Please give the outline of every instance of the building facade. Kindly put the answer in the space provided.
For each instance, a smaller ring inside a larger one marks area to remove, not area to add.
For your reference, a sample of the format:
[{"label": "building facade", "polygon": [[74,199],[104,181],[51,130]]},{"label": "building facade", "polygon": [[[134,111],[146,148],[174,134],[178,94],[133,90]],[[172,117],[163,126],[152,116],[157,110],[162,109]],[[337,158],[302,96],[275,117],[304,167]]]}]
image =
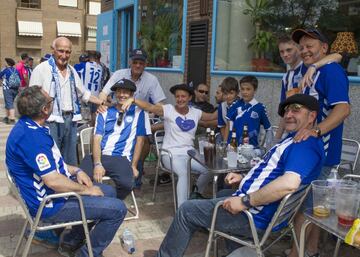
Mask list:
[{"label": "building facade", "polygon": [[37,64],[42,56],[51,52],[50,46],[53,40],[59,36],[66,36],[73,42],[73,53],[70,60],[72,64],[77,63],[79,55],[87,50],[96,50],[96,32],[97,16],[101,11],[101,4],[100,0],[6,0],[1,2],[3,7],[0,10],[0,59],[3,66],[4,57],[9,57],[19,60],[21,54],[25,52],[34,58],[34,63]]}]

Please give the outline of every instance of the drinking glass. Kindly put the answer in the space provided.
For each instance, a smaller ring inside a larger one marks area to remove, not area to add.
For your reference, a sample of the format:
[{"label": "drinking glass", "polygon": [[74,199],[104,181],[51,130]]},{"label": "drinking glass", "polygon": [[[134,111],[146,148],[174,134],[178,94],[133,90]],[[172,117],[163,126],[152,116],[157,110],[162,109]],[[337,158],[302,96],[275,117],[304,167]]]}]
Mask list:
[{"label": "drinking glass", "polygon": [[322,218],[327,217],[330,215],[330,187],[327,181],[325,180],[316,180],[311,183],[312,187],[313,199],[313,214],[318,217]]},{"label": "drinking glass", "polygon": [[359,205],[359,193],[356,182],[348,180],[343,180],[338,182],[336,186],[335,201],[336,210],[336,214],[338,218],[338,223],[339,225],[348,227],[352,225],[357,216]]}]

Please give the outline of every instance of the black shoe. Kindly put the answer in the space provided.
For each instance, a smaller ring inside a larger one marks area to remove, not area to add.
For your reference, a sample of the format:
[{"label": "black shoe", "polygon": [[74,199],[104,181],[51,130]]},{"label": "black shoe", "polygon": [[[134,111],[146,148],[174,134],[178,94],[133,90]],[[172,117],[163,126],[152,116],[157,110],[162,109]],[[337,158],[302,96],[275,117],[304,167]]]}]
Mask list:
[{"label": "black shoe", "polygon": [[58,248],[58,253],[63,256],[66,257],[75,257],[76,255],[77,250],[85,243],[82,242],[74,246],[63,243],[60,244]]},{"label": "black shoe", "polygon": [[210,199],[203,196],[203,195],[198,192],[192,192],[190,195],[189,199],[191,200],[194,199]]},{"label": "black shoe", "polygon": [[9,124],[9,118],[8,117],[4,117],[2,120],[3,123]]},{"label": "black shoe", "polygon": [[6,123],[12,125],[16,123],[15,119],[8,119],[8,123]]}]

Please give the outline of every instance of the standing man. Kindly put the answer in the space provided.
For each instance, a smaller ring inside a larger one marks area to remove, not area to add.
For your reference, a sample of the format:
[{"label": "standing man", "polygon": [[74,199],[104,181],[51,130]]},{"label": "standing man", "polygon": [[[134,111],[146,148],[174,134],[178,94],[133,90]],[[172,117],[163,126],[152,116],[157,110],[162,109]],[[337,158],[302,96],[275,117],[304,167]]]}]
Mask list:
[{"label": "standing man", "polygon": [[[131,61],[130,64],[130,68],[126,69],[122,69],[115,72],[111,77],[101,92],[99,97],[102,101],[106,101],[108,96],[111,92],[111,88],[115,83],[124,78],[130,80],[134,82],[136,86],[136,90],[133,97],[154,104],[160,103],[166,99],[166,97],[163,91],[157,78],[153,75],[146,71],[145,71],[147,55],[144,50],[140,49],[136,49],[131,52],[130,57]],[[143,172],[143,164],[147,155],[148,155],[150,148],[149,141],[148,139],[144,141],[144,145],[138,167],[139,172],[139,176],[135,182],[135,187],[140,188],[142,183],[141,180]]]},{"label": "standing man", "polygon": [[77,165],[76,143],[77,145],[77,121],[81,120],[81,99],[85,102],[91,102],[99,105],[103,102],[96,97],[91,95],[91,92],[84,87],[78,75],[73,67],[68,64],[72,50],[72,44],[70,40],[65,37],[59,37],[54,40],[52,45],[53,55],[46,61],[40,64],[34,69],[30,82],[30,86],[40,85],[50,96],[54,98],[54,107],[51,114],[47,120],[51,135],[54,139],[62,154],[66,163],[73,165]]},{"label": "standing man", "polygon": [[21,53],[21,60],[17,63],[16,68],[17,70],[20,75],[21,85],[19,89],[19,91],[20,91],[26,88],[29,84],[29,80],[28,71],[26,68],[26,67],[29,57],[27,53],[23,53],[22,55]]},{"label": "standing man", "polygon": [[[312,67],[317,70],[313,84],[308,88],[304,88],[303,91],[317,98],[320,105],[320,111],[317,116],[317,126],[311,129],[305,128],[298,131],[294,138],[295,142],[301,142],[311,137],[319,137],[323,138],[326,157],[324,165],[319,179],[326,179],[332,167],[337,166],[340,162],[342,144],[343,122],[350,113],[349,96],[349,82],[344,70],[339,64],[333,62],[326,64],[320,68],[314,67],[314,63],[325,57],[328,50],[328,43],[326,38],[317,29],[298,29],[293,32],[292,36],[292,40],[300,45],[300,51],[303,62],[307,67]],[[318,242],[320,230],[317,226],[313,226],[308,237],[307,251],[309,256],[315,257],[319,256],[318,247]],[[302,213],[296,219],[295,227],[300,234],[300,228],[304,220]],[[292,257],[297,256],[296,246],[293,246],[292,253],[288,256]]]},{"label": "standing man", "polygon": [[[52,113],[54,99],[38,86],[33,86],[22,91],[18,97],[17,106],[21,117],[9,135],[6,146],[6,164],[32,217],[36,214],[44,197],[57,193],[75,192],[81,195],[87,219],[93,220],[95,225],[90,232],[90,238],[94,256],[102,256],[103,251],[113,239],[128,210],[124,203],[115,197],[115,191],[112,187],[105,185],[93,185],[89,177],[80,169],[65,163],[56,144],[50,134],[45,122]],[[55,198],[44,207],[41,218],[46,223],[62,223],[81,219],[78,201],[72,197],[68,198]],[[65,234],[59,248],[59,252],[68,249],[72,256],[85,257],[89,256],[87,247],[84,243],[84,233],[81,225],[73,226],[69,233]],[[73,176],[74,180],[69,177]]]},{"label": "standing man", "polygon": [[29,80],[30,80],[33,69],[33,61],[34,61],[33,57],[29,57],[28,61],[26,65],[27,73],[28,71],[28,76]]},{"label": "standing man", "polygon": [[101,53],[98,51],[96,51],[96,61],[100,66],[101,64],[102,69],[101,86],[101,90],[102,90],[110,78],[110,71],[108,67],[107,67],[105,63],[101,62]]}]

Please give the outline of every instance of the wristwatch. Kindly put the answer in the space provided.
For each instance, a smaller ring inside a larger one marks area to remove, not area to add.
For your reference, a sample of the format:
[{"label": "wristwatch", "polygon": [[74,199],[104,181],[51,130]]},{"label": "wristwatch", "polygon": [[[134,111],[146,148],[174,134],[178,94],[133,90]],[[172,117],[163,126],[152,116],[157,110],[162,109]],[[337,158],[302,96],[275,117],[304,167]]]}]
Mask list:
[{"label": "wristwatch", "polygon": [[317,136],[317,137],[321,137],[321,129],[318,127],[317,126],[314,130]]},{"label": "wristwatch", "polygon": [[242,204],[246,206],[247,208],[251,208],[252,207],[250,201],[250,196],[248,195],[246,195],[241,198]]}]

